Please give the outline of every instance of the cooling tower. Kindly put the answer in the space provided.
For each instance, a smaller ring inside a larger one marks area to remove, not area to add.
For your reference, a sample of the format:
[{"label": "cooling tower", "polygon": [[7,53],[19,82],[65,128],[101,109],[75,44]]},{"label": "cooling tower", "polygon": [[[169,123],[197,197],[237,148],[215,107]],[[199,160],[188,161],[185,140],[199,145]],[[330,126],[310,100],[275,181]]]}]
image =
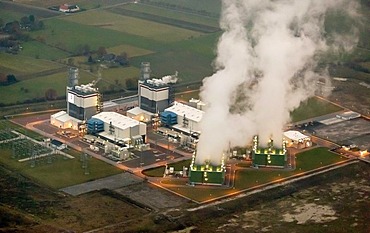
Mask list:
[{"label": "cooling tower", "polygon": [[192,160],[189,171],[189,182],[192,184],[214,185],[223,185],[225,180],[226,167],[225,166],[223,156],[222,158],[219,165],[213,165],[209,162],[211,161],[206,161],[205,160],[203,164],[197,164],[195,163],[196,159],[196,152],[194,152],[193,155]]},{"label": "cooling tower", "polygon": [[258,167],[271,167],[284,168],[286,164],[287,160],[287,156],[286,143],[283,139],[281,150],[280,148],[275,148],[273,142],[274,141],[270,139],[268,144],[264,147],[259,145],[258,136],[255,136],[253,139],[252,158],[252,162],[253,166]]}]

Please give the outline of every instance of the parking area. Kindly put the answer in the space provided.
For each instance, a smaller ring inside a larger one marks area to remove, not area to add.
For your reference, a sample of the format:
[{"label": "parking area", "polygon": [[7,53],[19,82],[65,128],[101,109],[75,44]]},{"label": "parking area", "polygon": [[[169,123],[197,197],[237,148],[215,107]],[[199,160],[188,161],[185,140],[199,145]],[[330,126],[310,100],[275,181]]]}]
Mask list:
[{"label": "parking area", "polygon": [[135,155],[137,158],[129,160],[121,163],[126,166],[131,168],[135,168],[147,166],[153,164],[162,162],[166,162],[171,163],[171,161],[177,158],[181,157],[183,156],[175,152],[151,145],[152,149],[144,151],[138,151],[136,150],[132,151]]},{"label": "parking area", "polygon": [[340,145],[355,145],[362,149],[366,149],[370,150],[370,121],[364,118],[357,118],[350,120],[342,121],[326,125],[318,122],[314,122],[301,129],[303,129],[312,134],[319,137],[335,142]]}]

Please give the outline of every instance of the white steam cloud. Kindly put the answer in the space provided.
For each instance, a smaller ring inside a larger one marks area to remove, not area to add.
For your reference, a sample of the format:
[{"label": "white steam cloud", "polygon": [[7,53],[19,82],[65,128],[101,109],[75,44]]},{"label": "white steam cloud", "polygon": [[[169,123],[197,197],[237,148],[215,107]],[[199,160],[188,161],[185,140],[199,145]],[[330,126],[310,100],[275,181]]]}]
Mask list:
[{"label": "white steam cloud", "polygon": [[197,150],[197,163],[202,163],[206,160],[210,160],[212,164],[220,164],[222,153],[230,146],[244,146],[251,140],[254,135],[259,135],[260,143],[266,144],[269,138],[273,138],[277,147],[281,143],[283,127],[290,121],[290,112],[299,106],[301,102],[314,95],[317,80],[327,80],[326,70],[317,66],[317,57],[327,52],[337,52],[344,49],[349,49],[357,43],[355,30],[345,35],[336,34],[333,40],[328,36],[324,25],[327,13],[333,11],[339,11],[347,16],[354,17],[358,3],[348,0],[223,0],[220,25],[224,32],[219,40],[217,50],[217,57],[214,63],[216,71],[213,75],[204,79],[201,91],[201,98],[207,105],[201,124],[201,135]]}]

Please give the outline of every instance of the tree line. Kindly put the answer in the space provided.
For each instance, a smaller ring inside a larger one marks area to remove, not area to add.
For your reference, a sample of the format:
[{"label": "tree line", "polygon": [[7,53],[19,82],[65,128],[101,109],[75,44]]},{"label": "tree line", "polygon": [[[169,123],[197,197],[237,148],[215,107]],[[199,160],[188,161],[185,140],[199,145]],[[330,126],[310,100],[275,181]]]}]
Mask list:
[{"label": "tree line", "polygon": [[31,37],[24,31],[30,31],[43,29],[44,25],[43,21],[38,20],[34,15],[29,15],[23,17],[18,20],[7,22],[4,19],[0,18],[0,32],[5,34],[0,41],[0,48],[5,48],[7,52],[16,53],[21,49],[20,41],[28,41]]}]

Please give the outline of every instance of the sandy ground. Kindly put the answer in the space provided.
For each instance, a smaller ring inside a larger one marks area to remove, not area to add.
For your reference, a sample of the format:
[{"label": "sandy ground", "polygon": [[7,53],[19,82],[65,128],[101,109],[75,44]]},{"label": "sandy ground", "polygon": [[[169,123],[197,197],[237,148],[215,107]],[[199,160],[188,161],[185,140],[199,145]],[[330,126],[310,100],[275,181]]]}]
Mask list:
[{"label": "sandy ground", "polygon": [[[368,209],[370,206],[370,186],[369,171],[365,171],[358,173],[354,173],[355,178],[349,178],[340,176],[338,181],[318,186],[311,187],[273,201],[264,203],[228,217],[223,224],[219,224],[215,231],[220,232],[298,232],[317,232],[318,228],[321,232],[370,232],[370,213]],[[326,227],[326,230],[320,230]],[[367,170],[370,166],[365,167]]]}]

